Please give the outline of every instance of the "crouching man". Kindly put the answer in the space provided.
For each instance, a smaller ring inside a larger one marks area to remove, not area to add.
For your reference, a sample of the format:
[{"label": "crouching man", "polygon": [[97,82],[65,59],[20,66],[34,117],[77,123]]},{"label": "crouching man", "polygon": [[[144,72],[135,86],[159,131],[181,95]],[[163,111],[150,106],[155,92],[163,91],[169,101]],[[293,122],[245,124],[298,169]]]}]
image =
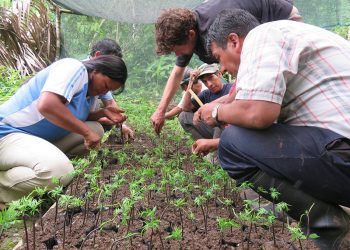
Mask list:
[{"label": "crouching man", "polygon": [[[199,93],[198,97],[200,101],[204,104],[209,103],[219,98],[228,94],[232,84],[228,84],[222,75],[217,64],[202,64],[198,69],[191,72],[193,78],[197,80],[194,85],[199,84],[198,82],[203,82],[207,89]],[[183,109],[184,111],[180,114],[179,119],[181,125],[185,131],[191,133],[192,137],[196,140],[201,138],[212,139],[213,137],[218,138],[221,130],[213,128],[202,122],[200,122],[197,124],[193,124],[193,117],[195,110],[196,112],[201,105],[192,97],[188,89],[184,96]]]},{"label": "crouching man", "polygon": [[[297,220],[310,208],[310,231],[321,236],[315,241],[321,249],[350,249],[350,218],[339,205],[350,207],[350,67],[350,43],[337,35],[318,27],[302,23],[287,21],[278,21],[259,25],[258,21],[249,13],[241,10],[227,10],[220,13],[212,25],[208,34],[207,47],[224,68],[237,77],[236,96],[232,103],[219,105],[209,104],[199,109],[194,118],[195,122],[203,121],[211,125],[221,122],[231,124],[222,134],[219,146],[219,159],[221,165],[236,182],[250,181],[255,191],[259,192],[259,187],[269,190],[273,186],[281,193],[277,201],[286,201],[290,206],[289,215]],[[302,216],[302,223],[306,228],[306,215]],[[273,200],[268,194],[261,193],[266,199]]]}]

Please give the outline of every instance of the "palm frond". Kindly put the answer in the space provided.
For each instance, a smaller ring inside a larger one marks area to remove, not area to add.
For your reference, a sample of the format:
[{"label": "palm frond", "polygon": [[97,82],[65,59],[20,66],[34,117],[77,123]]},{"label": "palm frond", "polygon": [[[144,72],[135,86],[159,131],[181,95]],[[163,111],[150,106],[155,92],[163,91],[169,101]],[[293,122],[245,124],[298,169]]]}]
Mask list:
[{"label": "palm frond", "polygon": [[55,60],[56,52],[56,37],[54,25],[49,18],[49,11],[43,0],[32,0],[29,10],[19,7],[12,11],[0,7],[0,64],[9,67],[17,69],[24,75],[32,74],[44,68]]}]

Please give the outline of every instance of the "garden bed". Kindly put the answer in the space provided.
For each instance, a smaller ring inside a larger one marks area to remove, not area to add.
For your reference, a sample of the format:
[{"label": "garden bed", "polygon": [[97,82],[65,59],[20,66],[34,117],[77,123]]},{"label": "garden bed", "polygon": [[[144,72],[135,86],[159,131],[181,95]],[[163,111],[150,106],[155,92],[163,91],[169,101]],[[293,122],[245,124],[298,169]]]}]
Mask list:
[{"label": "garden bed", "polygon": [[[301,240],[304,236],[300,231],[297,223],[289,221],[288,225],[276,219],[274,213],[253,208],[259,207],[258,200],[242,200],[243,187],[236,187],[234,181],[218,166],[191,154],[190,149],[191,141],[174,122],[163,131],[161,137],[156,136],[141,123],[133,127],[137,129],[135,140],[127,144],[120,144],[119,131],[114,129],[99,151],[93,151],[87,158],[74,161],[75,169],[74,180],[63,195],[59,189],[49,192],[51,198],[58,201],[58,205],[50,209],[43,217],[43,226],[38,219],[36,224],[34,241],[32,230],[28,227],[28,239],[29,249],[35,249],[192,249],[301,249],[317,249],[310,240]],[[22,245],[17,249],[27,249],[27,238],[24,233]],[[128,116],[132,119],[133,113]]]},{"label": "garden bed", "polygon": [[[57,218],[55,223],[55,208],[48,211],[44,218],[43,231],[38,223],[36,229],[36,249],[62,248],[64,243],[66,249],[99,249],[103,247],[109,249],[178,249],[182,248],[193,249],[246,248],[257,249],[266,248],[273,245],[273,229],[275,234],[276,248],[281,249],[292,249],[299,245],[291,244],[291,237],[285,225],[282,233],[283,224],[278,221],[274,221],[274,227],[262,218],[254,218],[251,208],[244,211],[243,204],[233,183],[218,166],[196,159],[192,159],[188,147],[182,142],[178,144],[184,147],[175,148],[171,143],[160,152],[151,149],[160,149],[155,142],[143,135],[139,135],[135,141],[121,149],[120,144],[112,144],[113,140],[109,140],[97,156],[85,170],[85,174],[89,175],[96,165],[104,166],[96,179],[97,188],[94,196],[89,199],[88,204],[80,207],[70,207],[70,203],[59,206]],[[86,178],[77,177],[68,189],[66,195],[80,198],[85,201],[88,192],[95,187],[91,184],[87,184]],[[304,240],[303,244],[305,249],[311,249],[310,244]],[[29,246],[33,248],[32,236],[29,232]],[[117,188],[111,188],[115,183],[120,183]],[[219,225],[218,218],[222,220],[221,231]],[[182,161],[177,160],[177,150]],[[61,200],[67,198],[62,195]],[[118,151],[113,150],[118,147]],[[234,215],[234,210],[238,218]]]}]

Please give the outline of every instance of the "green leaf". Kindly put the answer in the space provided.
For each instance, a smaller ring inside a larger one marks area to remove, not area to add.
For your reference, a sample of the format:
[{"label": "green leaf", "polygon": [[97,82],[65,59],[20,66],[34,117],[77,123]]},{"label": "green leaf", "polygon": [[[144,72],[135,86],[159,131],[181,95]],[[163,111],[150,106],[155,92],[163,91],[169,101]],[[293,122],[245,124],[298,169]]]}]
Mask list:
[{"label": "green leaf", "polygon": [[321,237],[315,233],[313,233],[309,235],[308,238],[315,239]]}]

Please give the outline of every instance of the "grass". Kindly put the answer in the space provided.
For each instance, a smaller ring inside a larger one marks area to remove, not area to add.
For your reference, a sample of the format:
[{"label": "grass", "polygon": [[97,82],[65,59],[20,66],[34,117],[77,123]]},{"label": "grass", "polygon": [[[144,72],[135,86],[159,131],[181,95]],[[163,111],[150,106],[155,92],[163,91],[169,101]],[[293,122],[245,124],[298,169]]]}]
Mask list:
[{"label": "grass", "polygon": [[22,221],[19,221],[14,224],[7,230],[3,233],[8,236],[7,237],[3,242],[0,242],[0,250],[9,250],[14,248],[22,238],[23,232],[24,232],[23,223]]}]

